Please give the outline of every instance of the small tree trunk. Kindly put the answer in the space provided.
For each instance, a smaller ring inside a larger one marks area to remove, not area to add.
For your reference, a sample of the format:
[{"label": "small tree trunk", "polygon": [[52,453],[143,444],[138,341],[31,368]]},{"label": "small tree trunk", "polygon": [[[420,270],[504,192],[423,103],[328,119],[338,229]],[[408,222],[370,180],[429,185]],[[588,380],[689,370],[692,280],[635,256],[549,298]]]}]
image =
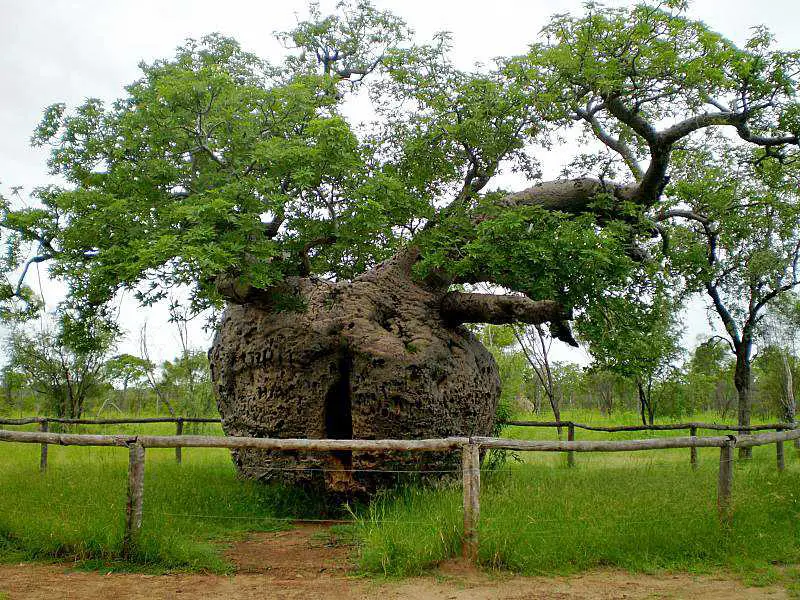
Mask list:
[{"label": "small tree trunk", "polygon": [[647,408],[649,425],[653,427],[654,423],[655,407],[653,400],[652,387],[652,378],[649,378],[648,384],[646,392],[647,398]]},{"label": "small tree trunk", "polygon": [[637,378],[636,382],[637,386],[639,400],[640,406],[640,415],[643,425],[646,426],[647,422],[645,411],[647,402],[644,387],[641,381]]},{"label": "small tree trunk", "polygon": [[[738,397],[738,425],[740,428],[740,434],[746,434],[750,432],[744,428],[749,428],[751,424],[751,380],[750,344],[746,342],[741,344],[736,348],[737,352],[734,381]],[[752,457],[752,448],[739,447],[739,459],[748,459]]]},{"label": "small tree trunk", "polygon": [[796,406],[793,387],[793,377],[790,364],[788,358],[787,353],[782,351],[781,355],[784,371],[785,391],[786,393],[784,411],[784,417],[787,423],[794,423],[796,416]]},{"label": "small tree trunk", "polygon": [[[782,352],[782,357],[785,376],[786,395],[785,416],[786,422],[792,424],[796,423],[796,404],[793,386],[793,375],[787,352]],[[800,450],[800,438],[793,441],[795,449]]]}]

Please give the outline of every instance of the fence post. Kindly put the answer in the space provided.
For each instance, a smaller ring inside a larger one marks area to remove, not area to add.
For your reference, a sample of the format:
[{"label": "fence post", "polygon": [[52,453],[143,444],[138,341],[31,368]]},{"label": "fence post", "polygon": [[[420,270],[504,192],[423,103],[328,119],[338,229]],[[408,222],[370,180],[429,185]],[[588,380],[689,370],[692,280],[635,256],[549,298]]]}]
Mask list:
[{"label": "fence post", "polygon": [[735,445],[735,440],[730,438],[724,445],[720,447],[720,456],[718,486],[718,496],[717,501],[719,520],[724,524],[730,523],[732,512],[732,505],[733,465],[733,452]]},{"label": "fence post", "polygon": [[[784,442],[779,440],[776,444],[776,454],[777,469],[780,473],[785,470],[785,463]],[[780,429],[775,429],[779,434],[782,430]]]},{"label": "fence post", "polygon": [[[48,443],[41,443],[40,464],[40,472],[44,473],[47,469],[48,453]],[[49,421],[45,418],[40,421],[39,426],[40,433],[41,432],[47,433],[49,430]]]},{"label": "fence post", "polygon": [[[696,446],[690,447],[690,456],[691,466],[693,470],[698,470],[698,451]],[[697,427],[692,426],[690,429],[690,437],[697,437]]]},{"label": "fence post", "polygon": [[480,510],[479,498],[480,490],[480,446],[476,443],[471,442],[462,447],[463,502],[464,518],[464,529],[462,547],[462,554],[464,558],[472,562],[477,562],[478,550],[478,533],[477,528]]},{"label": "fence post", "polygon": [[[183,419],[179,417],[176,423],[176,435],[180,437],[183,433]],[[180,446],[176,446],[175,451],[175,457],[177,464],[182,464],[182,449]]]},{"label": "fence post", "polygon": [[143,496],[145,457],[145,447],[137,441],[129,445],[129,464],[125,529],[122,548],[123,557],[130,558],[137,542],[142,523]]},{"label": "fence post", "polygon": [[[575,453],[572,449],[567,452],[567,463],[568,467],[575,467]],[[568,433],[567,437],[568,441],[575,441],[575,426],[571,421],[568,426]]]}]

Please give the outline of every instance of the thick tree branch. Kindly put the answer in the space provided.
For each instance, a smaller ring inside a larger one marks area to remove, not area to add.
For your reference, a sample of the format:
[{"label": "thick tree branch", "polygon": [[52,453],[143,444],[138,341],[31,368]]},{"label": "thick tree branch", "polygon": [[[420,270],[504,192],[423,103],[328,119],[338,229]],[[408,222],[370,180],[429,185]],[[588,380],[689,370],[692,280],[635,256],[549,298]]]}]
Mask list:
[{"label": "thick tree branch", "polygon": [[499,295],[451,291],[444,296],[441,302],[441,313],[449,321],[461,323],[473,322],[478,323],[505,324],[520,322],[531,324],[539,324],[552,321],[564,320],[571,317],[558,302],[547,300],[534,301],[525,296],[517,295]]},{"label": "thick tree branch", "polygon": [[300,297],[302,277],[289,277],[267,289],[258,288],[248,283],[243,283],[239,276],[228,274],[219,274],[213,282],[218,293],[228,301],[234,304],[256,304],[267,307],[274,306],[276,302],[289,297]]},{"label": "thick tree branch", "polygon": [[621,200],[631,200],[637,189],[637,185],[629,185],[605,182],[593,178],[585,177],[569,180],[559,180],[541,183],[516,193],[510,194],[498,200],[496,204],[501,207],[530,206],[539,206],[547,210],[559,211],[572,214],[579,214],[590,212],[590,206],[597,198],[598,194],[609,193]]},{"label": "thick tree branch", "polygon": [[800,138],[796,135],[775,136],[775,137],[756,135],[752,134],[746,122],[737,123],[737,132],[740,138],[748,142],[764,147],[771,147],[787,145],[800,145]]},{"label": "thick tree branch", "polygon": [[21,298],[21,292],[24,280],[31,265],[43,262],[54,257],[50,254],[37,254],[28,259],[25,263],[22,271],[18,279],[14,294],[16,297]]},{"label": "thick tree branch", "polygon": [[719,111],[721,112],[705,113],[691,117],[671,126],[657,135],[663,143],[672,144],[685,137],[691,133],[700,129],[717,125],[735,125],[742,121],[745,115],[732,111]]},{"label": "thick tree branch", "polygon": [[610,113],[622,122],[628,125],[651,145],[658,143],[658,134],[654,126],[650,123],[638,112],[627,107],[618,97],[611,95],[607,95],[603,97],[605,106]]},{"label": "thick tree branch", "polygon": [[719,294],[718,288],[709,282],[705,282],[705,286],[707,293],[711,299],[717,312],[722,320],[726,330],[730,336],[736,350],[742,343],[742,338],[738,328],[730,312],[724,304]]},{"label": "thick tree branch", "polygon": [[557,302],[549,300],[534,301],[527,297],[516,295],[500,295],[458,292],[453,290],[444,296],[441,303],[441,313],[446,320],[453,323],[482,323],[499,324],[522,323],[534,324],[553,323],[551,330],[554,336],[572,345],[578,346],[565,322],[573,316]]},{"label": "thick tree branch", "polygon": [[639,184],[630,195],[631,200],[644,206],[652,206],[657,202],[668,180],[667,173],[672,146],[667,140],[663,139],[653,124],[647,121],[639,111],[628,107],[616,96],[612,94],[603,95],[604,104],[607,111],[627,126],[647,142],[652,158],[647,169],[639,179]]},{"label": "thick tree branch", "polygon": [[[667,174],[671,152],[675,143],[696,131],[708,127],[725,125],[735,127],[740,138],[745,141],[768,148],[792,144],[799,144],[800,140],[797,135],[764,136],[752,134],[747,122],[753,111],[765,107],[745,108],[741,110],[725,110],[723,105],[718,112],[708,112],[685,119],[661,131],[645,118],[639,110],[628,107],[617,95],[607,94],[603,96],[605,110],[629,127],[647,143],[650,151],[651,159],[647,170],[637,178],[640,182],[638,188],[631,196],[634,201],[645,206],[651,206],[656,203],[669,180]],[[578,111],[578,115],[589,122],[599,140],[622,156],[627,165],[631,168],[630,153],[625,153],[626,148],[601,128],[594,114],[587,111]]]}]

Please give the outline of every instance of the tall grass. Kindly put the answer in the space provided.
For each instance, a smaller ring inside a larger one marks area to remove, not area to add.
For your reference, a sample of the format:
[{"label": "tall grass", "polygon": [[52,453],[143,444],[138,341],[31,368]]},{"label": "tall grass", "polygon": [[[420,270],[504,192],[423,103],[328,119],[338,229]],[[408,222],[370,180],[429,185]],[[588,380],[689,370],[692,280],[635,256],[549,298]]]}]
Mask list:
[{"label": "tall grass", "polygon": [[[666,450],[629,453],[578,453],[576,468],[567,468],[564,455],[544,453],[520,453],[503,467],[482,473],[479,561],[484,565],[529,574],[561,573],[608,565],[646,571],[669,569],[704,571],[721,567],[742,571],[768,568],[773,564],[800,562],[800,455],[788,453],[788,471],[777,473],[774,446],[756,448],[753,461],[736,464],[734,488],[734,517],[730,527],[721,526],[716,516],[716,494],[719,453],[718,449],[700,449],[698,471],[691,471],[688,450]],[[398,575],[415,574],[457,553],[461,528],[461,498],[458,489],[442,490],[413,488],[380,500],[359,520],[358,535],[363,541],[359,564],[364,571]],[[510,435],[543,439],[552,436],[515,430]],[[610,435],[584,431],[587,440]],[[625,431],[619,438],[635,436]]]},{"label": "tall grass", "polygon": [[[128,452],[118,448],[63,448],[50,445],[48,472],[38,473],[38,444],[3,444],[0,462],[0,559],[63,559],[122,564],[119,558],[124,527]],[[322,500],[312,498],[300,490],[237,479],[227,449],[184,449],[184,465],[175,465],[174,450],[148,449],[146,458],[143,526],[134,563],[155,570],[176,569],[224,571],[230,567],[222,557],[220,540],[235,537],[245,531],[268,530],[285,527],[287,518],[316,516],[329,510]],[[147,426],[149,432],[160,433],[164,426]]]}]

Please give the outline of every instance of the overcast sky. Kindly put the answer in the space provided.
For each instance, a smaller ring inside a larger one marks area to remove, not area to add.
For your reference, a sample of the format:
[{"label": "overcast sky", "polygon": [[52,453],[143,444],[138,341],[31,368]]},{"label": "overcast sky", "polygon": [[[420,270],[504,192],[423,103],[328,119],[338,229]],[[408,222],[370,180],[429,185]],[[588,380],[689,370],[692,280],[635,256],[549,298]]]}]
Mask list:
[{"label": "overcast sky", "polygon": [[[46,152],[29,147],[29,137],[45,106],[59,101],[73,106],[92,96],[110,101],[124,94],[123,86],[139,77],[137,63],[173,55],[174,48],[187,38],[218,32],[237,38],[246,49],[277,62],[284,52],[271,33],[289,28],[306,14],[304,0],[263,1],[151,0],[0,0],[0,174],[0,189],[7,193],[9,186],[23,185],[26,189],[52,181],[45,169]],[[456,62],[463,67],[495,57],[522,53],[552,13],[581,11],[580,0],[521,1],[503,0],[375,0],[375,4],[405,18],[421,40],[442,29],[452,32]],[[744,42],[752,26],[762,24],[770,28],[783,48],[800,49],[800,2],[796,0],[696,0],[688,12],[736,42]],[[166,322],[166,308],[138,309],[130,299],[121,303],[121,323],[130,333],[119,350],[138,354],[138,333],[145,319],[148,323],[152,358],[161,360],[176,355],[178,335]],[[688,315],[687,345],[705,329],[706,316],[699,302]],[[41,270],[43,293],[51,309],[64,291],[47,279],[45,268]],[[539,157],[554,177],[564,153]],[[209,339],[197,323],[191,340],[197,348],[209,346]],[[29,282],[37,289],[36,272]],[[323,10],[335,3],[322,1]],[[629,2],[606,2],[619,7]],[[586,360],[577,353],[570,358]]]}]

